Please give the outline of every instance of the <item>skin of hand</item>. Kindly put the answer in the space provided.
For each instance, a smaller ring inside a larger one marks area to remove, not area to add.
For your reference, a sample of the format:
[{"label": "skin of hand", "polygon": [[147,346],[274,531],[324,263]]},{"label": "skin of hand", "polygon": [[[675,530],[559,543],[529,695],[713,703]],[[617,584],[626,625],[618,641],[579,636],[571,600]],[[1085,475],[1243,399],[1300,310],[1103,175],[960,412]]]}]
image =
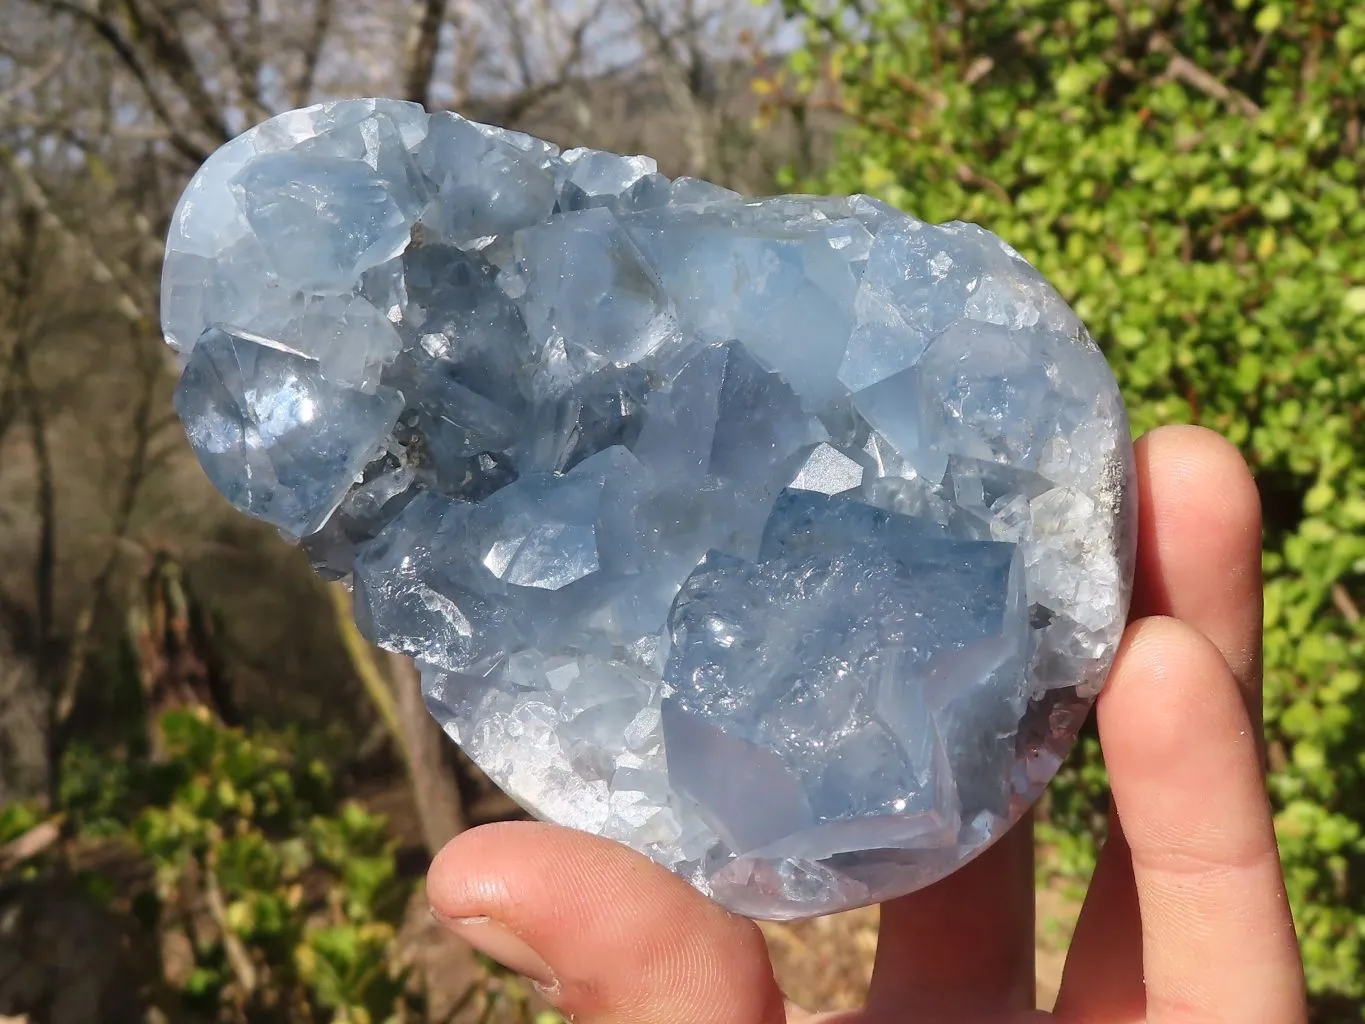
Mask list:
[{"label": "skin of hand", "polygon": [[1140,521],[1134,608],[1117,661],[1095,709],[1113,793],[1111,827],[1078,921],[1056,1007],[1050,1014],[1034,1009],[1034,887],[1032,834],[1027,819],[977,860],[928,889],[883,904],[874,973],[863,1010],[812,1015],[783,1001],[759,928],[719,907],[646,858],[603,839],[538,823],[505,823],[478,828],[456,838],[435,858],[426,889],[436,919],[480,951],[530,978],[560,1012],[578,1024],[1006,1024],[1052,1020],[1078,1024],[1296,1024],[1308,1021],[1303,976],[1272,825],[1261,740],[1261,645],[1260,508],[1256,486],[1235,447],[1200,427],[1165,427],[1144,436],[1137,445]]}]

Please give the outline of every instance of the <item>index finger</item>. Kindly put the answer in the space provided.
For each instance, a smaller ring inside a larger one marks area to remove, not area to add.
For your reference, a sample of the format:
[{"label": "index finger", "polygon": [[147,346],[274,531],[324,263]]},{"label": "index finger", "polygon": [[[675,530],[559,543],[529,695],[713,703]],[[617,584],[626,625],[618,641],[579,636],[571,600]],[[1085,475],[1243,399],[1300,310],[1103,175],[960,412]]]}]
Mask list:
[{"label": "index finger", "polygon": [[[1099,723],[1119,825],[1129,848],[1141,925],[1141,974],[1147,1024],[1174,1024],[1193,1020],[1237,1024],[1292,1024],[1306,1020],[1303,977],[1253,725],[1233,674],[1218,647],[1188,623],[1154,616],[1132,625],[1098,709]],[[1086,1020],[1128,1020],[1128,1006],[1109,1016],[1104,993],[1092,993]]]},{"label": "index finger", "polygon": [[[1260,739],[1260,643],[1261,621],[1259,496],[1253,479],[1238,450],[1218,434],[1195,426],[1160,427],[1140,439],[1136,446],[1140,516],[1133,617],[1163,616],[1179,620],[1207,638],[1219,651],[1234,677],[1256,741]],[[1110,833],[1096,867],[1074,937],[1058,1005],[1063,1011],[1103,1003],[1114,1020],[1124,1020],[1124,1008],[1139,1014],[1146,998],[1142,945],[1143,928],[1131,860],[1122,829],[1112,815]],[[1203,736],[1195,725],[1191,735]]]}]

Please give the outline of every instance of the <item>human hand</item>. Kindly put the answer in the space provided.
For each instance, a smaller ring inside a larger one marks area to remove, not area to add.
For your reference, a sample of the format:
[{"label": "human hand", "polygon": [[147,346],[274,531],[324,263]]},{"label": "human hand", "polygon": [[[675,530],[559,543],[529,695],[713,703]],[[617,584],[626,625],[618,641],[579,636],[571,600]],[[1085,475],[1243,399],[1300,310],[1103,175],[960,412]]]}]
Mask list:
[{"label": "human hand", "polygon": [[[1155,430],[1138,443],[1140,526],[1133,616],[1112,673],[1096,707],[1113,794],[1111,827],[1078,922],[1053,1016],[1076,1024],[1296,1024],[1307,1020],[1301,964],[1283,884],[1264,780],[1260,737],[1261,663],[1260,516],[1256,487],[1234,447],[1198,427]],[[428,895],[436,917],[476,948],[538,983],[551,1004],[580,1024],[889,1024],[893,1022],[1013,1024],[1050,1019],[1034,1009],[1034,885],[1031,829],[1022,824],[974,862],[935,886],[884,904],[874,974],[864,1010],[815,1016],[783,1003],[761,933],[753,923],[728,913],[643,856],[599,838],[537,823],[508,823],[472,830],[447,845],[430,869]]]}]

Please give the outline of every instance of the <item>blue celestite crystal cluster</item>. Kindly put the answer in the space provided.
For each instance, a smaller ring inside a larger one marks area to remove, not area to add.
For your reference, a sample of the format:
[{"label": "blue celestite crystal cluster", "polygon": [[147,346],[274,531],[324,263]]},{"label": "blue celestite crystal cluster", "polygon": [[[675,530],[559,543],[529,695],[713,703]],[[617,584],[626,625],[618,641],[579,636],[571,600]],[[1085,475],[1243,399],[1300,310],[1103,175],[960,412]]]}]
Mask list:
[{"label": "blue celestite crystal cluster", "polygon": [[163,330],[184,363],[175,403],[205,473],[236,506],[301,542],[321,574],[353,580],[357,621],[374,642],[418,659],[431,712],[486,772],[538,816],[627,842],[741,913],[783,919],[842,909],[904,893],[944,876],[996,839],[1037,796],[1057,767],[1111,663],[1127,609],[1134,530],[1129,432],[1115,380],[1078,318],[1034,269],[995,236],[969,223],[926,224],[867,197],[749,199],[698,179],[665,179],[650,159],[571,149],[398,102],[356,99],[283,114],[222,147],[193,178],[173,218],[163,279]]}]

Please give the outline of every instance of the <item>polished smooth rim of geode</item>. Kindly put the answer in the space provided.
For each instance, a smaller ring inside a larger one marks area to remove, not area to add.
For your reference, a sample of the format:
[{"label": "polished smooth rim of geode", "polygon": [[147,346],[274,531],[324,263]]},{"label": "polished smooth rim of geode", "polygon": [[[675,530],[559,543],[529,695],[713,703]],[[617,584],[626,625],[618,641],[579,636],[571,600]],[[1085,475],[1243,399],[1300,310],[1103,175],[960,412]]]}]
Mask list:
[{"label": "polished smooth rim of geode", "polygon": [[163,280],[163,331],[183,362],[175,403],[206,475],[238,507],[300,542],[324,577],[354,580],[358,622],[373,642],[419,659],[431,712],[492,779],[539,816],[629,843],[736,911],[792,919],[878,901],[933,883],[981,852],[1030,806],[1056,771],[1111,666],[1127,612],[1136,528],[1132,449],[1120,394],[1097,346],[1059,294],[1008,245],[973,224],[928,225],[866,196],[747,198],[697,179],[665,179],[649,159],[572,149],[391,100],[352,100],[288,112],[253,129],[216,152],[189,184],[172,221]]}]

